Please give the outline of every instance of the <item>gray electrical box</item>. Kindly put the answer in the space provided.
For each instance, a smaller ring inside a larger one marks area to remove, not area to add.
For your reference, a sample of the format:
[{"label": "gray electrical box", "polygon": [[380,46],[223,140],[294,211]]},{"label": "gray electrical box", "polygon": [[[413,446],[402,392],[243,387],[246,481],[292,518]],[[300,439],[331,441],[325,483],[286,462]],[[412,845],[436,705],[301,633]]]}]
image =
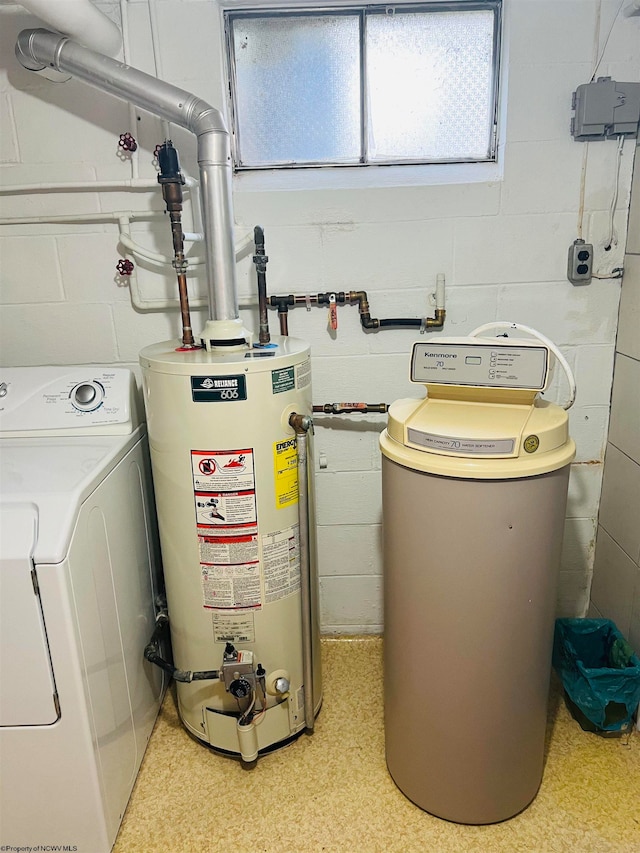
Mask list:
[{"label": "gray electrical box", "polygon": [[567,278],[574,284],[588,284],[592,278],[593,250],[592,244],[588,244],[582,239],[576,239],[570,247],[568,255]]},{"label": "gray electrical box", "polygon": [[571,133],[576,141],[588,141],[625,136],[637,136],[640,119],[640,83],[615,82],[608,76],[578,87],[573,94],[572,109],[576,112],[571,121]]}]

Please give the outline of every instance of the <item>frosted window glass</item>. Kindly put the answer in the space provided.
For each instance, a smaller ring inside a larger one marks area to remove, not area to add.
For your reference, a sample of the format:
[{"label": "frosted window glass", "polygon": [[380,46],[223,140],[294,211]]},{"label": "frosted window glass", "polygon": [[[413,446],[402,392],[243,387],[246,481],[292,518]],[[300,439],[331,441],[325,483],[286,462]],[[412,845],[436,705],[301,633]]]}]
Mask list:
[{"label": "frosted window glass", "polygon": [[315,17],[287,16],[233,19],[233,42],[236,83],[236,118],[238,158],[242,166],[256,166],[276,164],[339,163],[358,162],[361,154],[360,95],[359,21],[357,16],[326,15]]},{"label": "frosted window glass", "polygon": [[367,16],[366,57],[369,121],[369,157],[372,162],[394,159],[443,160],[481,160],[489,158],[493,120],[493,82],[494,16],[491,11],[480,11],[371,15]]}]

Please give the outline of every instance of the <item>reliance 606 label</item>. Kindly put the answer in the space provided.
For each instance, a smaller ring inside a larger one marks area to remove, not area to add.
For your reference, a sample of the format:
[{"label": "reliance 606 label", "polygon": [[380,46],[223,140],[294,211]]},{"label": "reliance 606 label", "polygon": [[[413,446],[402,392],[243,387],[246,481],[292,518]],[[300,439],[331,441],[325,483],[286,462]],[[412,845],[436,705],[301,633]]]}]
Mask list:
[{"label": "reliance 606 label", "polygon": [[192,398],[194,402],[225,402],[247,400],[246,383],[246,377],[241,374],[226,376],[201,376],[191,377]]}]

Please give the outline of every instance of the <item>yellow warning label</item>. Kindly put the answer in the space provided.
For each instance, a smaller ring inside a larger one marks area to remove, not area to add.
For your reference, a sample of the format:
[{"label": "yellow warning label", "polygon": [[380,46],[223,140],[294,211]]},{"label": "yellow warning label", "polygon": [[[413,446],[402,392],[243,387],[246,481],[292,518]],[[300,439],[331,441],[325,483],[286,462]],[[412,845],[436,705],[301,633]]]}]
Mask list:
[{"label": "yellow warning label", "polygon": [[283,508],[298,502],[297,450],[295,437],[293,437],[274,443],[274,464],[275,496],[276,508]]}]

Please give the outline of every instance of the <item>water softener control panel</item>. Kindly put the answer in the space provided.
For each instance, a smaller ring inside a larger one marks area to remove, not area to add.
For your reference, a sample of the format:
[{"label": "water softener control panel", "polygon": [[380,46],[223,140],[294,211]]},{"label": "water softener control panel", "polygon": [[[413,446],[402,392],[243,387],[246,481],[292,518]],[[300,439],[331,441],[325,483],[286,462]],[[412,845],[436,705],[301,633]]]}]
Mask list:
[{"label": "water softener control panel", "polygon": [[487,388],[544,390],[548,386],[550,361],[548,348],[538,343],[514,342],[507,339],[483,340],[471,340],[467,338],[414,344],[411,362],[411,381],[422,384],[469,386]]},{"label": "water softener control panel", "polygon": [[482,471],[484,476],[499,476],[501,468],[491,460],[526,459],[529,471],[547,469],[568,440],[566,411],[540,397],[550,384],[552,367],[558,357],[555,349],[544,340],[502,337],[471,337],[449,338],[414,344],[411,357],[410,377],[412,382],[426,386],[426,397],[421,400],[410,399],[397,401],[390,407],[386,439],[397,455],[404,455],[413,467],[445,473],[456,458],[461,460],[456,471]]}]

